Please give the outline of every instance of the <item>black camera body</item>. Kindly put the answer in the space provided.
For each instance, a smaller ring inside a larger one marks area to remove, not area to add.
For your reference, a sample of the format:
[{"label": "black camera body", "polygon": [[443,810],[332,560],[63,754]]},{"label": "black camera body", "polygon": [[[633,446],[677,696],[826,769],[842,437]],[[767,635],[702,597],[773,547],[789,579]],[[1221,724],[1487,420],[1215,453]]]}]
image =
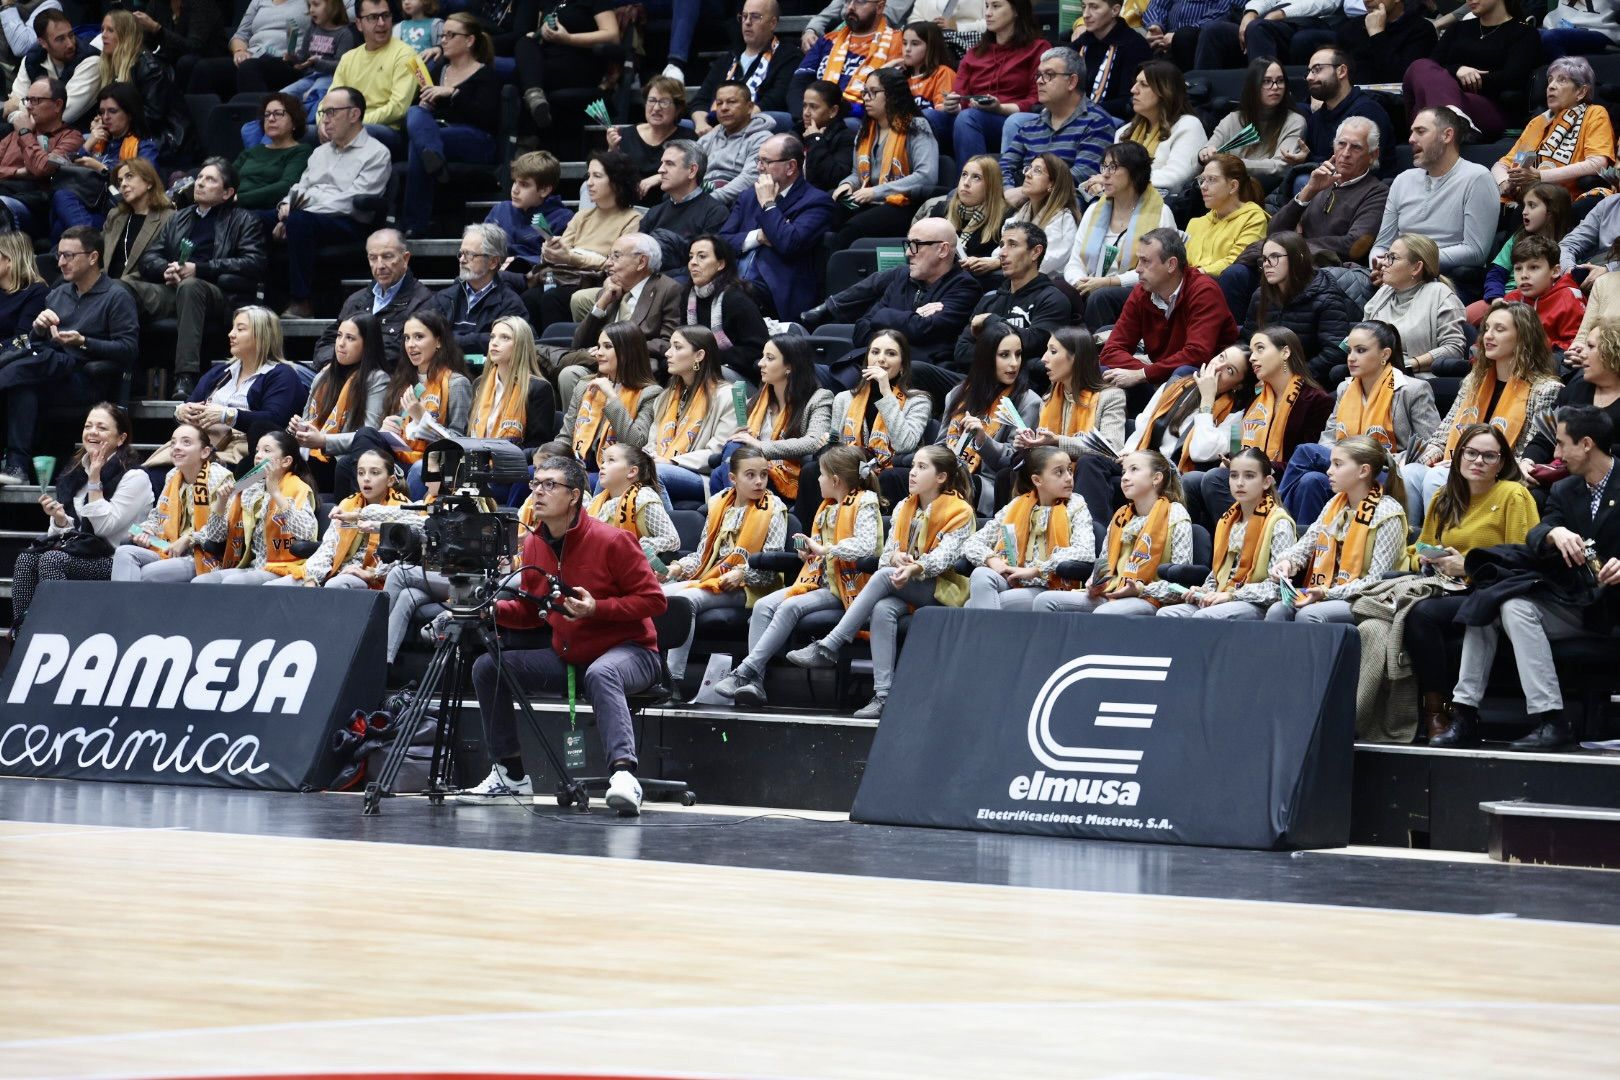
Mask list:
[{"label": "black camera body", "polygon": [[510,484],[526,481],[528,473],[522,450],[507,440],[447,439],[429,445],[424,462],[423,479],[428,482],[438,481],[444,492],[426,507],[427,516],[420,526],[402,522],[385,523],[379,531],[378,558],[418,566],[450,576],[498,576],[503,562],[518,550],[518,522],[515,510],[496,508],[488,490],[491,483]]}]

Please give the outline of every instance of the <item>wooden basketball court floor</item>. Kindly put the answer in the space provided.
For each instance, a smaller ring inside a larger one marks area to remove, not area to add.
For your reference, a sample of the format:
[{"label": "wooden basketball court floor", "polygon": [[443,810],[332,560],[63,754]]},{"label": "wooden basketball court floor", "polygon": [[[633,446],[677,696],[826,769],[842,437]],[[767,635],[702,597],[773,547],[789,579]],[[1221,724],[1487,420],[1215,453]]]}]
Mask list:
[{"label": "wooden basketball court floor", "polygon": [[1613,1077],[1620,1069],[1620,875],[1492,864],[1471,856],[1235,852],[880,828],[830,821],[655,810],[636,823],[505,806],[437,810],[418,800],[391,800],[380,818],[361,819],[357,799],[62,782],[0,780],[0,933],[7,964],[0,1004],[0,1077],[124,1077],[462,1072],[647,1077]]}]

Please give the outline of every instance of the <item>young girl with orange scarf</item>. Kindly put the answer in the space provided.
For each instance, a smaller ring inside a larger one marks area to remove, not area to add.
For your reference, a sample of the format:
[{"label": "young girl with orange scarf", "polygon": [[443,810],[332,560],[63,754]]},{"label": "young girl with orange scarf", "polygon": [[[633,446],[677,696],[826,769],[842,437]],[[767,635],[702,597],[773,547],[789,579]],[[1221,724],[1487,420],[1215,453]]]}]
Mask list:
[{"label": "young girl with orange scarf", "polygon": [[644,447],[658,465],[660,478],[671,501],[700,504],[708,498],[709,461],[721,451],[738,425],[732,383],[723,379],[719,345],[713,333],[705,327],[689,326],[672,331],[666,357],[669,385],[655,400],[650,411],[641,416],[625,441]]},{"label": "young girl with orange scarf", "polygon": [[1383,444],[1363,434],[1341,440],[1332,451],[1328,474],[1336,494],[1299,541],[1272,562],[1271,578],[1291,581],[1304,571],[1303,589],[1294,590],[1296,595],[1272,604],[1266,615],[1267,621],[1297,621],[1352,624],[1351,601],[1360,591],[1380,580],[1385,573],[1406,569],[1408,522],[1403,503],[1405,493],[1398,462]]},{"label": "young girl with orange scarf", "polygon": [[1166,458],[1155,451],[1136,451],[1122,458],[1121,489],[1128,502],[1113,514],[1107,535],[1105,557],[1099,559],[1086,589],[1047,591],[1035,599],[1031,609],[1038,612],[1073,611],[1122,615],[1150,615],[1174,595],[1168,583],[1157,578],[1161,564],[1190,564],[1193,554],[1191,521],[1183,504],[1179,475]]},{"label": "young girl with orange scarf", "polygon": [[946,395],[942,420],[943,426],[938,442],[957,456],[974,481],[976,508],[985,514],[992,511],[996,501],[997,477],[1013,462],[1013,438],[1020,429],[1004,416],[1009,407],[1022,418],[1025,430],[1033,428],[1039,421],[1041,399],[1030,389],[1023,368],[1022,345],[1018,332],[1010,331],[1000,338],[990,334],[981,335],[975,343],[974,358],[963,383]]},{"label": "young girl with orange scarf", "polygon": [[717,694],[743,704],[764,705],[767,699],[764,685],[765,665],[785,647],[802,618],[817,611],[846,609],[862,590],[870,576],[856,571],[856,561],[877,556],[882,542],[882,512],[875,482],[861,474],[861,456],[853,447],[831,447],[822,458],[819,482],[822,499],[809,533],[794,537],[803,565],[794,583],[756,602],[750,619],[747,656],[714,688]]},{"label": "young girl with orange scarf", "polygon": [[1158,615],[1230,620],[1260,620],[1277,596],[1277,587],[1270,577],[1271,568],[1297,540],[1297,528],[1277,497],[1273,465],[1265,450],[1247,445],[1229,460],[1230,493],[1235,501],[1216,522],[1213,550],[1213,568],[1205,582],[1182,595],[1181,602],[1159,607]]},{"label": "young girl with orange scarf", "polygon": [[[602,455],[597,494],[586,502],[586,512],[598,520],[635,535],[649,560],[680,548],[679,537],[659,494],[659,473],[655,463],[643,449],[621,442],[610,446]],[[535,525],[532,496],[524,505],[520,518],[524,525],[531,528]]]},{"label": "young girl with orange scarf", "polygon": [[[790,506],[799,498],[803,460],[826,446],[831,428],[833,393],[819,386],[813,349],[807,336],[795,333],[772,336],[764,345],[758,368],[761,386],[749,406],[746,425],[734,432],[720,463],[711,475],[711,490],[719,491],[730,485],[729,453],[737,446],[747,445],[757,448],[772,462],[770,488]],[[817,490],[813,482],[807,495]]]},{"label": "young girl with orange scarf", "polygon": [[217,568],[217,560],[195,546],[209,520],[213,503],[220,490],[234,481],[229,470],[213,460],[213,446],[205,429],[193,423],[178,424],[169,442],[174,467],[168,472],[155,506],[130,539],[115,550],[111,574],[113,581],[187,582],[198,574]]},{"label": "young girl with orange scarf", "polygon": [[966,607],[996,610],[1030,610],[1035,599],[1048,589],[1068,589],[1076,586],[1051,574],[1058,564],[1069,560],[1092,561],[1095,557],[1095,539],[1092,518],[1082,498],[1073,494],[1073,460],[1068,453],[1055,447],[1041,446],[1028,451],[1019,469],[1013,499],[964,546],[964,556],[976,565],[970,578],[970,596]]},{"label": "young girl with orange scarf", "polygon": [[734,487],[711,500],[698,550],[669,566],[665,595],[684,595],[694,606],[693,624],[682,643],[666,655],[671,678],[677,685],[684,677],[698,614],[707,609],[727,607],[750,607],[781,585],[778,573],[755,570],[748,565],[748,556],[770,549],[781,549],[786,538],[787,508],[768,490],[769,462],[755,450],[743,449],[733,455]]},{"label": "young girl with orange scarf", "polygon": [[222,544],[218,568],[194,577],[193,583],[245,585],[263,584],[301,570],[304,561],[292,553],[292,543],[317,538],[316,495],[308,483],[305,463],[291,434],[282,429],[264,433],[256,446],[255,465],[263,465],[265,470],[240,487],[227,483],[216,495],[202,541],[211,550]]},{"label": "young girl with orange scarf", "polygon": [[375,450],[363,452],[355,463],[358,491],[340,502],[330,514],[331,522],[317,550],[306,559],[301,571],[272,580],[271,585],[381,590],[389,570],[377,557],[381,524],[392,521],[420,521],[420,512],[402,510],[408,500],[396,485],[396,467],[391,458]]},{"label": "young girl with orange scarf", "polygon": [[800,668],[836,667],[839,651],[869,624],[875,693],[873,699],[854,714],[858,718],[879,718],[893,681],[899,618],[911,610],[929,605],[963,606],[969,594],[967,582],[953,567],[974,530],[975,516],[967,498],[971,481],[961,463],[947,448],[934,443],[917,451],[908,475],[910,495],[895,509],[878,571],[860,591],[835,628],[824,637],[786,655],[788,660]]}]

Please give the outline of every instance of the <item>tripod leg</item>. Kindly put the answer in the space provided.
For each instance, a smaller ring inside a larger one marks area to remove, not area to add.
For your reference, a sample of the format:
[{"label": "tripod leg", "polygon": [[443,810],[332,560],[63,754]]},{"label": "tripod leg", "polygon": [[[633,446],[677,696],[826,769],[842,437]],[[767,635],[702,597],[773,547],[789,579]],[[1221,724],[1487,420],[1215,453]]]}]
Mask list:
[{"label": "tripod leg", "polygon": [[451,782],[455,765],[455,744],[459,731],[464,700],[463,682],[470,668],[464,650],[458,645],[448,665],[448,674],[443,691],[445,708],[436,734],[434,756],[430,772],[429,801],[436,805],[443,803],[443,795],[454,786]]},{"label": "tripod leg", "polygon": [[[364,794],[363,815],[372,816],[379,813],[381,797],[390,792],[409,750],[413,735],[426,713],[427,705],[440,685],[446,666],[459,646],[448,636],[436,648],[420,686],[410,705],[396,722],[396,733],[383,767],[377,778],[368,783]],[[444,737],[443,724],[436,735],[436,754],[438,744]]]},{"label": "tripod leg", "polygon": [[570,775],[562,759],[545,733],[522,688],[500,660],[500,653],[493,641],[493,631],[481,626],[479,632],[487,652],[493,657],[501,683],[511,695],[515,704],[522,713],[559,779],[559,789],[568,793],[571,798],[571,804],[577,812],[587,812],[589,796],[583,784]]}]

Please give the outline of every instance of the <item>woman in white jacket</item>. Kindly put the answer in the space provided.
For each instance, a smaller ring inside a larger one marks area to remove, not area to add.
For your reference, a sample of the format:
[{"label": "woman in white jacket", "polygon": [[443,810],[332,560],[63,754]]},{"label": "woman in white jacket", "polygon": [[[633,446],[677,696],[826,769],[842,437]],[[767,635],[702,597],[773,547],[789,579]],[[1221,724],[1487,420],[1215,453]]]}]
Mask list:
[{"label": "woman in white jacket", "polygon": [[1142,65],[1131,90],[1131,101],[1135,117],[1116,133],[1117,140],[1140,143],[1152,157],[1151,181],[1163,196],[1178,193],[1194,176],[1199,168],[1199,152],[1206,142],[1206,133],[1202,123],[1189,107],[1184,74],[1169,60],[1152,60]]}]

